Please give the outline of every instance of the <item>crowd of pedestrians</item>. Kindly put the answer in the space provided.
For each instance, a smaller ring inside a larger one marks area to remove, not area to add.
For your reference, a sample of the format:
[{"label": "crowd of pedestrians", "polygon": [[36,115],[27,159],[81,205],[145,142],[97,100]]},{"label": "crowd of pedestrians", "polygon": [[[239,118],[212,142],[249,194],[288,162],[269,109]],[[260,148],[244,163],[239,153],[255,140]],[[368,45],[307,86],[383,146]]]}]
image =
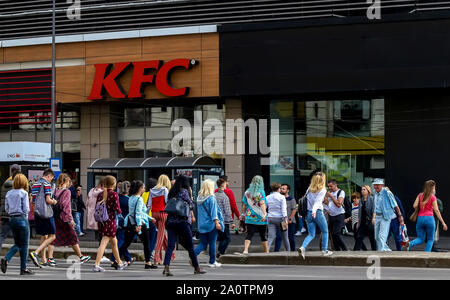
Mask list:
[{"label": "crowd of pedestrians", "polygon": [[[374,179],[373,188],[367,185],[361,186],[361,192],[354,192],[349,197],[334,179],[328,180],[324,172],[318,172],[314,174],[303,198],[296,200],[291,194],[290,184],[274,182],[270,184],[270,194],[266,196],[264,181],[261,176],[255,176],[243,194],[241,212],[237,209],[236,201],[226,176],[222,176],[215,182],[209,179],[203,182],[195,200],[189,178],[180,175],[172,181],[167,175],[162,175],[157,179],[150,179],[148,188],[141,180],[119,181],[113,176],[104,176],[88,194],[87,202],[82,201],[81,186],[75,185],[67,174],[61,173],[57,179],[51,169],[44,170],[42,177],[32,185],[20,171],[20,166],[14,165],[11,169],[11,177],[6,180],[1,189],[1,210],[0,247],[7,235],[12,232],[15,244],[1,261],[1,270],[4,274],[14,254],[19,251],[21,263],[20,272],[23,276],[35,274],[27,266],[27,257],[38,267],[48,266],[55,267],[54,247],[70,246],[82,265],[92,258],[80,252],[79,237],[84,235],[82,222],[85,208],[87,212],[87,229],[94,230],[99,243],[93,272],[105,272],[100,263],[110,262],[112,268],[122,271],[135,261],[127,250],[138,237],[143,245],[146,269],[158,269],[158,265],[163,265],[163,276],[173,276],[169,266],[175,259],[175,250],[177,243],[184,247],[189,254],[189,262],[194,269],[194,274],[206,274],[199,266],[198,255],[209,248],[209,267],[216,268],[222,265],[216,260],[226,253],[231,240],[231,233],[235,228],[235,219],[240,220],[240,231],[245,234],[243,255],[247,255],[255,233],[259,236],[263,252],[280,251],[282,244],[285,251],[297,251],[304,260],[308,246],[320,230],[320,247],[324,256],[332,255],[334,251],[348,251],[343,235],[349,231],[353,232],[354,242],[353,251],[369,250],[364,242],[367,237],[372,251],[391,251],[388,245],[389,236],[394,236],[396,250],[408,250],[423,243],[427,252],[436,247],[439,223],[446,232],[447,226],[441,215],[442,203],[436,196],[436,183],[430,180],[425,183],[423,192],[418,195],[413,206],[415,211],[409,220],[416,222],[417,238],[411,241],[405,238],[405,211],[399,198],[385,185],[383,179]],[[30,233],[29,215],[33,216],[36,233],[41,236],[40,244],[36,250],[28,253]],[[300,247],[296,248],[295,236],[308,231]],[[192,223],[197,223],[199,242],[195,248]],[[103,256],[108,243],[113,251],[110,259]]]}]

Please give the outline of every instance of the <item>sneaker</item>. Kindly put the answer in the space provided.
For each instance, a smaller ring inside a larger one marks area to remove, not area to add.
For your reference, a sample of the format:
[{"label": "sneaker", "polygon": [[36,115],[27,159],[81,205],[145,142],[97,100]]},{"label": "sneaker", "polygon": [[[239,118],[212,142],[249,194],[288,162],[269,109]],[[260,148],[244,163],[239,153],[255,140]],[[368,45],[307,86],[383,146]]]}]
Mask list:
[{"label": "sneaker", "polygon": [[192,238],[193,241],[198,241],[199,239],[194,236]]},{"label": "sneaker", "polygon": [[219,263],[217,261],[212,264],[207,265],[212,268],[221,267],[222,265],[223,264]]},{"label": "sneaker", "polygon": [[81,233],[77,236],[81,237],[86,235],[86,234],[82,232],[83,233]]},{"label": "sneaker", "polygon": [[54,259],[52,258],[51,260],[50,258],[47,260],[48,266],[52,267],[56,267],[57,265]]},{"label": "sneaker", "polygon": [[26,270],[22,270],[20,273],[20,275],[35,275],[35,271],[34,273],[33,271],[29,269],[25,269]]},{"label": "sneaker", "polygon": [[206,272],[200,269],[196,270],[194,270],[194,275],[197,275],[206,274]]},{"label": "sneaker", "polygon": [[128,268],[128,263],[122,263],[122,265],[118,265],[117,270],[121,271],[125,269],[127,266]]},{"label": "sneaker", "polygon": [[43,266],[40,266],[40,265],[37,258],[38,257],[36,253],[37,252],[30,252],[29,255],[30,258],[35,265],[35,266],[40,268]]},{"label": "sneaker", "polygon": [[1,260],[1,269],[2,273],[6,273],[7,269],[7,260],[3,258]]},{"label": "sneaker", "polygon": [[153,264],[149,265],[145,264],[145,269],[158,269],[158,267],[157,266]]},{"label": "sneaker", "polygon": [[81,256],[80,259],[80,263],[83,264],[89,261],[91,258],[90,256]]},{"label": "sneaker", "polygon": [[304,261],[305,259],[305,248],[303,247],[298,248],[297,250],[300,256],[301,255],[303,259]]},{"label": "sneaker", "polygon": [[326,250],[327,251],[322,251],[323,256],[330,256],[334,253],[332,251]]},{"label": "sneaker", "polygon": [[48,263],[44,261],[42,261],[39,263],[41,268],[44,267],[48,267]]},{"label": "sneaker", "polygon": [[110,259],[106,258],[108,257],[103,256],[100,262],[103,263],[111,263]]},{"label": "sneaker", "polygon": [[99,266],[94,266],[93,269],[94,272],[105,272],[105,269]]},{"label": "sneaker", "polygon": [[303,234],[304,233],[307,231],[305,228],[302,228],[300,232]]},{"label": "sneaker", "polygon": [[303,234],[299,231],[298,231],[293,235],[297,236],[301,236]]}]

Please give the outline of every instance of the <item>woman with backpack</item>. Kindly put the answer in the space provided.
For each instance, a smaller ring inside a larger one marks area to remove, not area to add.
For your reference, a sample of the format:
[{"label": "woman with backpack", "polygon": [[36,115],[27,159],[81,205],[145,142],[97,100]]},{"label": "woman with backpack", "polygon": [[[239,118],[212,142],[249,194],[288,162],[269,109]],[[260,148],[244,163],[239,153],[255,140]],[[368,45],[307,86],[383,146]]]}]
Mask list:
[{"label": "woman with backpack", "polygon": [[189,206],[189,212],[186,216],[173,210],[168,213],[166,227],[168,234],[168,246],[165,254],[164,265],[165,267],[163,273],[164,276],[173,276],[169,269],[172,255],[178,237],[181,245],[188,251],[191,262],[194,268],[194,274],[203,274],[207,273],[200,269],[197,257],[195,254],[192,239],[191,223],[195,221],[193,210],[194,205],[190,191],[191,190],[188,178],[182,175],[177,178],[168,195],[168,202],[166,208],[167,210],[170,203],[184,201],[184,207]]},{"label": "woman with backpack", "polygon": [[425,252],[431,252],[434,241],[435,230],[436,226],[433,212],[434,212],[442,224],[444,231],[447,231],[447,226],[443,219],[438,207],[437,200],[435,196],[436,190],[436,183],[432,180],[425,181],[424,191],[417,196],[413,206],[414,207],[417,220],[416,228],[417,234],[417,238],[406,244],[407,252],[413,247],[421,244],[426,243]]},{"label": "woman with backpack", "polygon": [[244,242],[244,250],[243,254],[248,254],[248,250],[251,243],[252,238],[255,233],[259,233],[262,245],[265,253],[269,253],[268,244],[266,233],[268,225],[267,210],[267,202],[264,190],[264,185],[263,178],[258,175],[254,176],[248,189],[246,190],[242,199],[242,204],[243,210],[240,218],[245,218],[245,222],[247,229],[247,235]]},{"label": "woman with backpack", "polygon": [[298,250],[299,254],[305,259],[305,252],[308,245],[315,238],[316,228],[318,226],[322,234],[322,255],[327,256],[332,255],[332,252],[328,250],[328,226],[323,212],[324,208],[323,202],[327,193],[326,187],[326,176],[323,172],[318,172],[312,177],[310,185],[306,193],[307,209],[306,221],[308,230],[308,235],[303,242],[302,246]]},{"label": "woman with backpack", "polygon": [[[157,239],[155,251],[154,260],[155,264],[162,264],[162,249],[167,250],[168,239],[166,230],[165,226],[167,219],[167,215],[164,211],[167,201],[169,191],[171,188],[171,184],[170,180],[167,175],[163,175],[159,176],[158,181],[155,187],[150,190],[147,205],[147,210],[152,212],[152,217],[156,220],[155,224],[157,228]],[[172,260],[174,260],[176,254],[172,253]]]},{"label": "woman with backpack", "polygon": [[96,272],[102,272],[106,271],[100,266],[100,263],[106,248],[109,243],[111,244],[112,251],[117,263],[117,270],[123,270],[128,264],[124,262],[120,259],[116,235],[117,231],[117,225],[115,216],[122,213],[120,207],[118,195],[115,191],[116,185],[116,179],[112,176],[108,175],[104,179],[103,193],[98,195],[94,218],[95,216],[98,223],[99,232],[102,237],[97,254],[95,265],[93,269]]},{"label": "woman with backpack", "polygon": [[56,230],[56,238],[48,248],[48,262],[55,266],[56,264],[53,255],[55,246],[71,246],[82,264],[90,260],[90,256],[82,255],[79,245],[79,240],[76,231],[76,224],[73,219],[71,207],[71,192],[69,188],[71,185],[71,179],[67,174],[62,173],[58,176],[57,183],[57,188],[55,193],[55,197],[58,203],[54,207],[54,214]]},{"label": "woman with backpack", "polygon": [[214,195],[214,182],[208,178],[203,184],[197,198],[198,220],[198,228],[200,235],[200,244],[195,249],[196,257],[209,246],[209,252],[210,258],[209,263],[209,267],[219,267],[222,265],[216,261],[216,244],[218,235],[218,231],[224,232],[224,222],[221,210]]},{"label": "woman with backpack", "polygon": [[128,209],[129,213],[125,216],[124,224],[125,232],[125,240],[119,252],[124,253],[126,249],[130,246],[136,234],[137,234],[144,246],[145,264],[145,269],[155,269],[155,266],[151,262],[151,255],[149,249],[149,234],[148,230],[150,222],[156,222],[153,218],[148,215],[146,206],[141,195],[145,192],[145,186],[143,182],[139,180],[132,182],[130,189],[130,196],[128,204]]}]

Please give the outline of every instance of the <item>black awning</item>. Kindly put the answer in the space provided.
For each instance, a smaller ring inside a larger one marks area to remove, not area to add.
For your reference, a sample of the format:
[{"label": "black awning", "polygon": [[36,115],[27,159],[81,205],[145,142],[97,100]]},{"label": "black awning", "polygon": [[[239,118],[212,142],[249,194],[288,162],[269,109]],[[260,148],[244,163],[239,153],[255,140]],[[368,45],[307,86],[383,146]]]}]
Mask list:
[{"label": "black awning", "polygon": [[105,169],[109,170],[132,169],[152,169],[159,168],[182,169],[202,169],[221,168],[214,159],[208,156],[200,156],[198,157],[162,157],[140,158],[134,158],[98,159],[91,164],[87,169]]}]

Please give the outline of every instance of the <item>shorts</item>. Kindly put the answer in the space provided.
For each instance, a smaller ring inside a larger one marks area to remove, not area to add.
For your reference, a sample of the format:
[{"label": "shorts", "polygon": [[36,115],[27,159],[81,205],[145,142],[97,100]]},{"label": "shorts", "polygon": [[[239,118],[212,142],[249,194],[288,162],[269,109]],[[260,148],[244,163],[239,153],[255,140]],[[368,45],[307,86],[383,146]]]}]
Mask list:
[{"label": "shorts", "polygon": [[266,235],[267,229],[267,225],[260,225],[250,224],[246,224],[247,229],[247,233],[246,240],[250,240],[251,241],[253,236],[255,233],[259,233],[261,240],[261,242],[263,242],[267,241]]},{"label": "shorts", "polygon": [[35,214],[34,216],[35,220],[35,228],[36,234],[43,236],[46,235],[51,235],[56,233],[56,229],[54,219],[53,217],[48,219],[44,219],[40,217]]}]

